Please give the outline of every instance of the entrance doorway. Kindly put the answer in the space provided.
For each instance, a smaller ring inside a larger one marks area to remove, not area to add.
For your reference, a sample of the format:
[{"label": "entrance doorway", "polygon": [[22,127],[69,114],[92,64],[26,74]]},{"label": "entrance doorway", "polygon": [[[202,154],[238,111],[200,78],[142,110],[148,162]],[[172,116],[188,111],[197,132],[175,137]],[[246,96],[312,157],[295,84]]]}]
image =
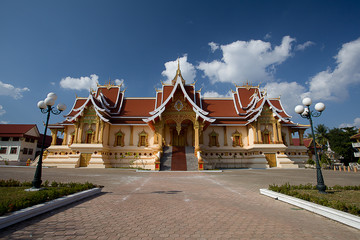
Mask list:
[{"label": "entrance doorway", "polygon": [[185,137],[186,138],[185,130],[183,128],[180,132],[180,133],[179,135],[176,129],[173,129],[172,134],[172,146],[179,146],[184,147],[186,143]]},{"label": "entrance doorway", "polygon": [[276,154],[274,153],[265,153],[265,156],[267,161],[269,165],[269,167],[275,167],[277,166],[276,161]]},{"label": "entrance doorway", "polygon": [[90,162],[91,156],[93,154],[89,153],[81,153],[80,158],[80,167],[87,167],[89,164],[89,160]]}]

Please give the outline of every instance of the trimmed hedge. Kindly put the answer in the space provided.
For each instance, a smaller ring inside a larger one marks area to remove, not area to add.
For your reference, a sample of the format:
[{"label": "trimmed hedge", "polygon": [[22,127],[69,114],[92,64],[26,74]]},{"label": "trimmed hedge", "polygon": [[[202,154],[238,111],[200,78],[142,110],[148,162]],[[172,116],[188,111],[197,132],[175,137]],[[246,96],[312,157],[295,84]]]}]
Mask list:
[{"label": "trimmed hedge", "polygon": [[[287,183],[279,186],[275,184],[273,185],[269,185],[269,190],[270,190],[284,194],[301,199],[321,205],[332,208],[352,214],[360,216],[360,209],[358,206],[341,201],[335,200],[329,200],[325,198],[312,195],[312,194],[298,192],[297,190],[317,190],[317,188],[311,184],[301,185],[291,185]],[[336,185],[332,187],[327,187],[327,190],[344,190],[342,191],[350,190],[360,191],[360,186],[342,186]]]},{"label": "trimmed hedge", "polygon": [[97,187],[103,187],[101,186],[97,186],[93,184],[88,182],[84,183],[72,183],[74,182],[66,183],[59,183],[54,181],[50,184],[46,180],[42,186],[46,189],[39,191],[29,191],[24,195],[22,191],[26,188],[32,186],[31,182],[22,182],[15,180],[12,179],[8,180],[0,180],[0,195],[1,193],[1,189],[10,188],[19,188],[22,196],[17,196],[13,199],[9,200],[0,201],[0,216],[5,214],[25,208],[38,204],[53,200],[57,198],[72,194],[78,192],[90,189]]}]

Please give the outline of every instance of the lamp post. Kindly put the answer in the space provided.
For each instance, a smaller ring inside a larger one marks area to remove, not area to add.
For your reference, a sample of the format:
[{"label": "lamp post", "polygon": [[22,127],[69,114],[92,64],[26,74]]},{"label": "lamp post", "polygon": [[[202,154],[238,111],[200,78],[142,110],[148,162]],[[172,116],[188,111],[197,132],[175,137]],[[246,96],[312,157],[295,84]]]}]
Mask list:
[{"label": "lamp post", "polygon": [[47,118],[41,148],[41,150],[38,162],[33,181],[32,182],[32,189],[39,189],[41,185],[42,181],[41,179],[42,169],[42,162],[44,147],[46,136],[47,129],[50,116],[50,112],[51,113],[58,115],[67,108],[64,104],[58,104],[56,108],[52,106],[54,105],[57,98],[56,94],[52,92],[48,94],[46,99],[38,102],[37,105],[43,114],[47,114]]},{"label": "lamp post", "polygon": [[316,141],[313,126],[312,117],[319,117],[321,114],[325,109],[325,105],[321,102],[316,104],[315,107],[315,111],[310,110],[310,106],[312,102],[311,98],[304,98],[302,102],[304,104],[302,105],[297,105],[295,108],[295,112],[299,114],[303,118],[309,119],[310,122],[313,141],[314,149],[316,160],[317,183],[317,188],[320,194],[321,193],[326,193],[325,190],[326,188],[322,174],[316,147]]}]

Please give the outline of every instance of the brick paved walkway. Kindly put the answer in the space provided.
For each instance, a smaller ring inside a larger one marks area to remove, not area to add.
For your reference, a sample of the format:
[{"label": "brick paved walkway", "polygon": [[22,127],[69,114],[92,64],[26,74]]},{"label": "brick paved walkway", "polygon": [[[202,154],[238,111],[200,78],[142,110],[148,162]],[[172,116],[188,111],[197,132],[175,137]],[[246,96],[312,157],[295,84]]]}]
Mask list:
[{"label": "brick paved walkway", "polygon": [[[0,234],[0,239],[163,239],[321,239],[360,239],[360,231],[306,211],[261,195],[258,189],[272,183],[308,183],[315,179],[315,170],[230,170],[220,173],[192,173],[180,172],[138,173],[116,169],[43,169],[43,180],[74,181],[84,182],[88,180],[94,183],[105,185],[103,194],[42,215],[5,229]],[[360,184],[360,174],[351,173],[324,171],[325,183],[330,185],[339,184]],[[0,168],[0,175],[4,178],[32,179],[34,169],[6,168]]]}]

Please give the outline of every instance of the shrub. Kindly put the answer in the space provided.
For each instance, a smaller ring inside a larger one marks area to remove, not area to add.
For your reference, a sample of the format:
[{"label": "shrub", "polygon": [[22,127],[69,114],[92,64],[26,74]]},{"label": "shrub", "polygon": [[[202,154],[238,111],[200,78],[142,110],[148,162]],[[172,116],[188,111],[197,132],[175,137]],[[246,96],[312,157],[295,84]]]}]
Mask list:
[{"label": "shrub", "polygon": [[[72,183],[74,182],[66,183],[60,183],[53,181],[49,187],[49,181],[45,181],[42,186],[47,188],[41,191],[27,192],[27,194],[16,194],[10,199],[0,201],[0,216],[10,212],[19,210],[28,207],[51,200],[78,192],[82,191],[96,187],[103,187],[101,186],[97,186],[93,184],[88,182],[84,183]],[[12,179],[7,180],[0,180],[0,192],[2,187],[6,188],[13,187],[23,187],[18,190],[24,193],[23,188],[32,186],[30,182],[22,182]]]},{"label": "shrub", "polygon": [[316,164],[315,163],[313,160],[313,158],[312,160],[311,158],[307,160],[307,164],[312,165]]},{"label": "shrub", "polygon": [[[356,205],[340,201],[332,201],[325,198],[316,196],[308,193],[301,193],[296,190],[316,190],[316,186],[310,184],[302,185],[295,186],[297,185],[291,185],[288,183],[286,183],[280,186],[275,184],[273,185],[269,185],[269,190],[270,190],[291,196],[311,202],[321,205],[329,207],[356,215],[360,216],[360,207],[356,206]],[[335,186],[327,188],[327,190],[353,190],[358,191],[360,190],[360,186],[343,186],[335,185]]]}]

